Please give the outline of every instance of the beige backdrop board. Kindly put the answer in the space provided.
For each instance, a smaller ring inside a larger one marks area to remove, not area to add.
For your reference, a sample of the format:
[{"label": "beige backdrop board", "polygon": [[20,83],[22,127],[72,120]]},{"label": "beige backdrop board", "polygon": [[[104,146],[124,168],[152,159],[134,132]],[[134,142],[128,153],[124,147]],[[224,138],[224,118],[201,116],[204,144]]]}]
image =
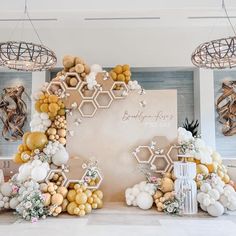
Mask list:
[{"label": "beige backdrop board", "polygon": [[[145,178],[137,169],[137,161],[132,153],[137,146],[142,145],[148,145],[154,136],[166,136],[170,143],[174,143],[177,136],[177,94],[176,90],[148,90],[144,96],[135,91],[130,92],[128,96],[122,100],[114,100],[109,109],[99,109],[93,118],[82,118],[82,123],[77,126],[74,121],[79,117],[79,111],[74,111],[72,116],[67,115],[67,129],[75,131],[73,136],[68,135],[67,140],[67,149],[71,155],[70,166],[70,178],[81,178],[83,173],[81,166],[83,161],[93,158],[99,161],[99,165],[104,179],[101,188],[104,192],[106,201],[124,201],[124,190],[128,187],[134,185]],[[79,159],[75,161],[75,156]],[[146,106],[140,105],[145,103]]]}]

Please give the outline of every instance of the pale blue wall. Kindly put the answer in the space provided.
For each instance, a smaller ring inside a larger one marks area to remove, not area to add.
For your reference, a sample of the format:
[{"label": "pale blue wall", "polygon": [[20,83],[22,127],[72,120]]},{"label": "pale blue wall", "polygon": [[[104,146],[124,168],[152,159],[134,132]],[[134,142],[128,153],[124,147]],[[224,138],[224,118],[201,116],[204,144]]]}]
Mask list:
[{"label": "pale blue wall", "polygon": [[[26,94],[24,94],[23,99],[25,101],[27,105],[28,119],[24,127],[24,130],[29,130],[29,124],[31,112],[31,102],[29,98],[31,96],[32,84],[32,74],[30,73],[16,72],[0,72],[0,94],[2,94],[4,88],[9,87],[23,85],[25,89]],[[2,123],[0,120],[0,156],[10,156],[16,153],[17,147],[21,142],[22,141],[12,142],[6,141],[2,136],[1,131],[2,133]]]},{"label": "pale blue wall", "polygon": [[[136,80],[146,89],[156,90],[167,89],[177,89],[178,107],[178,125],[181,126],[187,116],[190,121],[194,118],[194,108],[193,75],[193,71],[136,71],[132,72],[132,73],[132,80]],[[157,101],[158,103],[163,101]]]}]

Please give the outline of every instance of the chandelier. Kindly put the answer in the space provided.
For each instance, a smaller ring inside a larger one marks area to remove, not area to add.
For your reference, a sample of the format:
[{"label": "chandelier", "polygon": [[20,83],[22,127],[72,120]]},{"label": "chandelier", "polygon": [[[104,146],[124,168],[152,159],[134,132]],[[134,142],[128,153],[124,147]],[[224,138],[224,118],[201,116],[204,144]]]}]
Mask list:
[{"label": "chandelier", "polygon": [[[236,67],[236,36],[233,36],[234,37],[230,37],[218,39],[203,43],[197,47],[193,53],[192,52],[191,60],[192,62],[196,67],[212,69],[222,69]],[[222,7],[224,10],[229,23],[234,33],[234,35],[236,35],[235,29],[234,28],[228,15],[228,13],[225,6],[224,0],[222,2]]]},{"label": "chandelier", "polygon": [[32,26],[37,37],[40,43],[38,44],[30,42],[18,41],[9,41],[0,43],[0,65],[8,68],[20,71],[39,71],[52,69],[56,65],[57,59],[55,53],[51,50],[43,45],[38,33],[35,28],[31,19],[30,19],[27,7],[27,0],[25,0],[25,10],[24,12]]}]

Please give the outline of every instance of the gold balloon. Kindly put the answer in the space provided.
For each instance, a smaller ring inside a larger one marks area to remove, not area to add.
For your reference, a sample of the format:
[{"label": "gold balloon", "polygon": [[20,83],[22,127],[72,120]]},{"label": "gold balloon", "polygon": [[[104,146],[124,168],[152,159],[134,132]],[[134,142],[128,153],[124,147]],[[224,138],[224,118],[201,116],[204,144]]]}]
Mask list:
[{"label": "gold balloon", "polygon": [[85,204],[87,201],[87,195],[84,193],[78,193],[75,198],[76,203],[80,205],[81,204]]},{"label": "gold balloon", "polygon": [[85,206],[85,211],[88,215],[89,212],[90,214],[92,210],[92,206],[88,203],[86,203]]},{"label": "gold balloon", "polygon": [[42,150],[44,147],[48,142],[47,136],[42,132],[32,132],[27,136],[26,140],[26,144],[27,146],[30,150],[34,150],[37,149]]},{"label": "gold balloon", "polygon": [[21,153],[16,153],[14,157],[14,161],[15,163],[20,164],[24,163],[22,159],[21,158]]},{"label": "gold balloon", "polygon": [[97,190],[93,193],[96,194],[99,199],[103,199],[103,192],[101,190]]},{"label": "gold balloon", "polygon": [[76,191],[74,190],[69,190],[68,195],[67,193],[67,198],[69,202],[74,202],[75,200],[76,195]]},{"label": "gold balloon", "polygon": [[24,133],[22,140],[23,138],[23,144],[26,145],[26,140],[28,136],[31,132],[28,132]]},{"label": "gold balloon", "polygon": [[21,154],[21,158],[23,162],[28,162],[31,156],[31,151],[23,151]]},{"label": "gold balloon", "polygon": [[57,193],[53,195],[51,199],[52,204],[55,205],[59,206],[60,205],[63,203],[63,196],[61,194]]},{"label": "gold balloon", "polygon": [[74,202],[70,202],[67,207],[67,212],[71,215],[75,214],[74,213],[74,209],[77,208],[77,204]]}]

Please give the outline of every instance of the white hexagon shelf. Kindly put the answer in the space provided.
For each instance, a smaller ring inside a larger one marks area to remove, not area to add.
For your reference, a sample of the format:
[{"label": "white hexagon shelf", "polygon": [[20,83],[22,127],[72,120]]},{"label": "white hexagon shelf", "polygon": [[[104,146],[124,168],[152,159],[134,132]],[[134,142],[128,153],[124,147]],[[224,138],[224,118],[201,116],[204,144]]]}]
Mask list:
[{"label": "white hexagon shelf", "polygon": [[[67,182],[67,178],[64,172],[62,171],[64,170],[58,169],[53,169],[51,170],[50,170],[45,180],[45,181],[48,185],[49,182],[54,182],[56,185],[61,186],[65,186],[66,182]],[[63,181],[62,179],[61,184],[57,184],[56,181],[53,180],[54,173],[55,174],[59,174],[63,177]]]},{"label": "white hexagon shelf", "polygon": [[65,183],[65,187],[68,188],[70,188],[68,187],[72,184],[80,184],[83,182],[80,180],[69,180]]},{"label": "white hexagon shelf", "polygon": [[133,153],[139,164],[140,163],[149,163],[152,159],[154,155],[154,154],[152,150],[149,146],[138,146],[140,147],[136,148],[135,152]]},{"label": "white hexagon shelf", "polygon": [[97,110],[97,107],[94,101],[92,100],[83,100],[80,105],[79,108],[78,107],[80,113],[82,117],[88,118],[92,118],[95,114]]},{"label": "white hexagon shelf", "polygon": [[61,94],[65,93],[65,87],[64,87],[62,82],[60,81],[51,81],[48,86],[46,90],[48,94],[53,95],[53,94],[57,95],[59,95],[53,92],[52,93],[52,89],[56,91],[58,93],[59,91],[57,90],[61,90]]},{"label": "white hexagon shelf", "polygon": [[171,146],[166,155],[167,155],[167,157],[170,163],[170,166],[168,170],[166,171],[170,172],[172,171],[174,163],[174,161],[175,161],[177,160],[173,160],[172,153],[175,152],[177,153],[174,154],[174,158],[178,153],[178,151],[180,147],[176,145],[172,145],[174,146]]},{"label": "white hexagon shelf", "polygon": [[113,97],[111,95],[109,91],[99,91],[95,97],[95,99],[94,100],[98,108],[109,108],[113,101]]},{"label": "white hexagon shelf", "polygon": [[86,170],[81,180],[82,181],[87,184],[87,188],[90,189],[98,189],[101,184],[103,180],[103,178],[98,170],[93,171],[97,174],[95,175],[97,175],[95,179],[94,179],[88,174],[89,170]]},{"label": "white hexagon shelf", "polygon": [[[69,73],[65,73],[67,74],[65,75],[63,83],[66,89],[71,90],[77,90],[80,86],[82,82],[82,81],[77,73],[71,72],[67,72]],[[77,82],[76,86],[72,87],[73,86],[68,86],[67,82],[66,81],[68,77],[71,77],[76,78]]]},{"label": "white hexagon shelf", "polygon": [[79,92],[79,93],[83,99],[94,99],[95,96],[98,90],[98,88],[94,88],[94,90],[88,90],[86,87],[86,89],[84,88],[88,85],[87,84],[86,82],[82,82],[82,83],[78,90]]},{"label": "white hexagon shelf", "polygon": [[112,86],[110,90],[112,95],[114,99],[124,99],[128,94],[129,90],[125,82],[119,81],[115,81]]},{"label": "white hexagon shelf", "polygon": [[154,166],[155,168],[154,172],[155,171],[157,173],[163,173],[168,172],[166,171],[170,168],[170,164],[171,166],[169,159],[165,156],[167,155],[155,155],[152,161],[151,162],[151,166]]}]

